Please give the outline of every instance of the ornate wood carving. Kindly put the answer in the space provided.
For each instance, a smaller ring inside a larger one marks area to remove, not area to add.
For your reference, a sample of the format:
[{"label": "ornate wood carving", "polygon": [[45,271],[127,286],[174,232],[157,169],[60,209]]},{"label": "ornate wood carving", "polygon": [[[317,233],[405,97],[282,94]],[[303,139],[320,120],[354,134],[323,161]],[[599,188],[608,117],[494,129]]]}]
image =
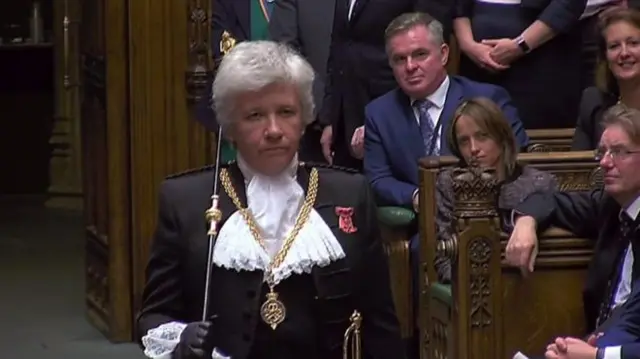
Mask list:
[{"label": "ornate wood carving", "polygon": [[[585,273],[592,254],[592,242],[555,227],[540,234],[539,252],[534,273],[524,280],[520,272],[501,262],[502,253],[509,238],[508,234],[502,233],[495,208],[495,197],[491,176],[469,169],[459,169],[454,176],[454,188],[457,197],[455,231],[458,237],[446,242],[436,242],[436,227],[428,218],[436,216],[430,206],[421,207],[421,230],[425,252],[434,250],[451,258],[453,271],[453,302],[449,301],[446,295],[442,298],[430,297],[428,318],[420,324],[429,329],[431,342],[426,358],[510,358],[518,351],[525,353],[537,353],[558,333],[580,333],[585,331],[581,296]],[[575,190],[590,190],[602,185],[602,175],[591,151],[557,153],[519,154],[519,163],[556,175],[561,188]],[[440,170],[457,162],[454,158],[442,157],[437,160],[422,160],[420,174],[421,182],[420,203],[435,203],[435,180]],[[441,337],[443,325],[447,327],[450,341],[446,343]],[[557,297],[553,292],[559,287],[563,287],[563,296]]]},{"label": "ornate wood carving", "polygon": [[110,327],[110,320],[109,316],[111,303],[108,285],[109,272],[108,259],[109,259],[108,248],[105,238],[99,234],[96,228],[91,226],[87,228],[87,235],[88,239],[86,249],[86,304],[88,308],[88,312],[91,317],[93,324],[103,331],[108,332]]},{"label": "ornate wood carving", "polygon": [[410,262],[410,251],[409,234],[407,228],[402,227],[398,228],[391,228],[382,226],[381,229],[384,247],[389,263],[391,283],[392,292],[397,315],[400,323],[401,336],[406,339],[410,338],[414,335],[415,327],[415,317],[413,307],[412,282],[411,278],[413,274]]},{"label": "ornate wood carving", "polygon": [[131,247],[130,236],[130,187],[131,179],[128,147],[131,142],[129,135],[130,126],[128,108],[128,73],[127,53],[128,49],[127,4],[126,0],[80,0],[79,5],[81,11],[80,24],[78,29],[81,59],[81,122],[83,165],[84,201],[86,228],[86,297],[87,315],[93,325],[102,331],[113,342],[132,340],[132,329],[130,251]]},{"label": "ornate wood carving", "polygon": [[188,20],[187,24],[188,30],[188,61],[189,65],[186,74],[186,79],[187,97],[191,104],[202,100],[207,93],[212,73],[213,66],[211,46],[211,16],[210,1],[202,0],[188,0]]},{"label": "ornate wood carving", "polygon": [[528,130],[527,133],[530,139],[530,144],[527,150],[529,152],[561,152],[570,151],[574,132],[574,128],[569,128],[565,129],[548,129]]},{"label": "ornate wood carving", "polygon": [[471,328],[482,328],[491,325],[493,315],[489,301],[491,294],[491,289],[489,286],[489,281],[490,275],[489,266],[492,253],[492,246],[489,239],[483,237],[479,237],[472,240],[469,244],[470,264],[471,270],[470,274],[471,284],[470,288],[471,304],[469,315],[471,319]]},{"label": "ornate wood carving", "polygon": [[455,345],[451,358],[475,358],[500,357],[501,347],[500,343],[483,340],[487,335],[501,333],[500,320],[493,320],[500,317],[500,270],[501,250],[500,237],[487,232],[487,229],[500,230],[497,210],[495,206],[499,190],[498,181],[493,170],[484,170],[476,168],[459,168],[453,171],[453,187],[456,201],[455,208],[456,220],[454,226],[459,238],[457,264],[453,266],[453,295],[458,301],[452,312],[452,322],[456,332],[454,340]]},{"label": "ornate wood carving", "polygon": [[580,169],[574,169],[558,170],[553,173],[558,185],[558,188],[562,191],[588,191],[594,188],[597,188],[601,186],[603,181],[602,172],[599,167],[593,168],[587,168]]},{"label": "ornate wood carving", "polygon": [[494,170],[483,170],[475,168],[458,168],[453,171],[453,188],[456,200],[455,213],[458,218],[468,219],[473,218],[491,216],[497,215],[497,211],[494,205],[496,200],[498,191],[497,181]]}]

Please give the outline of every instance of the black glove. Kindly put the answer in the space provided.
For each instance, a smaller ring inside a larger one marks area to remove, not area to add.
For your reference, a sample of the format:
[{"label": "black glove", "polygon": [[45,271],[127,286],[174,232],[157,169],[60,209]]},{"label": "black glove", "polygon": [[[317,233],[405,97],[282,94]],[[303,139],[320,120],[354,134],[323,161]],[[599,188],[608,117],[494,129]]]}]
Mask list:
[{"label": "black glove", "polygon": [[179,342],[173,354],[173,359],[210,359],[215,346],[215,332],[213,329],[215,317],[211,317],[209,321],[199,322],[194,322],[187,325],[181,334]]}]

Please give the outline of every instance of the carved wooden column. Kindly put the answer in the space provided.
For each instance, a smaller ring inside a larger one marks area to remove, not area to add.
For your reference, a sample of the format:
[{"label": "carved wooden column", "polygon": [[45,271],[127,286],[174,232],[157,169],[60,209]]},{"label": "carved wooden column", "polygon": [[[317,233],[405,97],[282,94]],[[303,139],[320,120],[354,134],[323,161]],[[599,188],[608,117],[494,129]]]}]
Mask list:
[{"label": "carved wooden column", "polygon": [[452,319],[455,336],[453,340],[453,359],[478,359],[503,357],[502,330],[501,255],[502,250],[499,236],[500,226],[496,205],[498,189],[498,182],[493,171],[471,168],[455,169],[453,176],[453,185],[456,199],[455,214],[455,231],[458,235],[457,248],[457,263],[453,265],[453,298],[455,298]]},{"label": "carved wooden column", "polygon": [[[48,190],[49,198],[46,206],[78,209],[82,209],[82,188],[80,122],[79,89],[78,85],[79,73],[79,43],[77,21],[80,15],[78,0],[54,1],[54,14],[55,82],[55,111],[52,135],[49,142],[52,147],[52,155],[50,161],[50,186]],[[69,22],[64,23],[65,17]]]},{"label": "carved wooden column", "polygon": [[[188,55],[189,67],[186,73],[187,98],[191,106],[195,106],[198,102],[207,100],[208,91],[213,77],[215,64],[214,65],[212,46],[219,46],[218,42],[213,45],[211,37],[211,17],[213,9],[211,9],[211,1],[197,0],[187,0],[188,6],[188,39],[189,49]],[[210,162],[217,158],[216,153],[217,147],[216,145],[217,133],[209,133],[210,151]]]}]

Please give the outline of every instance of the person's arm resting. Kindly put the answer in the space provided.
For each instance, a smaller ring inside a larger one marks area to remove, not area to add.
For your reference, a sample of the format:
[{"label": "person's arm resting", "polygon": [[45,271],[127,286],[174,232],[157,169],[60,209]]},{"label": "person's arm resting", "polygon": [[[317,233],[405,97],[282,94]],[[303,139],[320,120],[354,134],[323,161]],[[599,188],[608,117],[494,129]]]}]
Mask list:
[{"label": "person's arm resting", "polygon": [[528,197],[514,209],[515,217],[526,216],[534,217],[538,231],[542,231],[551,226],[557,226],[565,229],[580,237],[592,238],[594,234],[598,232],[599,214],[600,203],[602,199],[602,191],[598,190],[587,192],[565,192],[561,191],[541,192],[535,192]]},{"label": "person's arm resting", "polygon": [[395,179],[393,175],[387,154],[388,151],[392,151],[395,149],[385,149],[380,136],[380,132],[368,109],[365,112],[365,138],[364,145],[365,149],[364,162],[364,172],[372,187],[376,196],[380,198],[385,204],[413,208],[413,199],[418,190],[418,186]]}]

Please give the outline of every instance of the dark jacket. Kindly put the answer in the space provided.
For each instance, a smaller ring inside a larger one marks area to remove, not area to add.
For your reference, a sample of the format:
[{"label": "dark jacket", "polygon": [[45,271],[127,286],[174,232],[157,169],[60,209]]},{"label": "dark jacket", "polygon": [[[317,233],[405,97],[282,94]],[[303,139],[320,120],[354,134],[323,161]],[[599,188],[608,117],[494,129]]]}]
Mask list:
[{"label": "dark jacket", "polygon": [[611,94],[603,92],[596,87],[589,87],[584,90],[581,98],[579,115],[574,134],[571,149],[576,151],[593,150],[597,148],[604,129],[601,123],[603,116],[607,109],[616,104],[618,98]]},{"label": "dark jacket", "polygon": [[[404,358],[398,323],[391,294],[387,262],[377,228],[376,208],[365,179],[360,175],[320,167],[318,191],[314,208],[332,230],[347,256],[324,267],[314,267],[311,274],[291,276],[280,283],[278,288],[289,313],[286,320],[274,331],[266,328],[260,317],[259,309],[264,300],[263,271],[238,271],[215,267],[212,273],[211,299],[209,313],[217,314],[217,346],[221,351],[235,359],[271,357],[285,359],[311,358],[315,359],[342,358],[343,335],[349,324],[349,318],[355,309],[362,313],[363,350],[372,358],[387,359]],[[148,330],[167,322],[176,321],[187,323],[201,320],[208,246],[204,213],[209,206],[214,172],[212,167],[168,179],[163,184],[160,195],[158,224],[151,247],[141,308],[137,321],[139,340]],[[336,207],[353,208],[353,223],[357,230],[353,233],[346,233],[340,229]],[[236,164],[231,164],[228,169],[240,201],[246,206],[244,177]],[[220,194],[220,208],[223,214],[221,226],[236,209],[223,189]],[[297,179],[303,189],[308,187],[310,168],[301,166],[298,170]]]}]

